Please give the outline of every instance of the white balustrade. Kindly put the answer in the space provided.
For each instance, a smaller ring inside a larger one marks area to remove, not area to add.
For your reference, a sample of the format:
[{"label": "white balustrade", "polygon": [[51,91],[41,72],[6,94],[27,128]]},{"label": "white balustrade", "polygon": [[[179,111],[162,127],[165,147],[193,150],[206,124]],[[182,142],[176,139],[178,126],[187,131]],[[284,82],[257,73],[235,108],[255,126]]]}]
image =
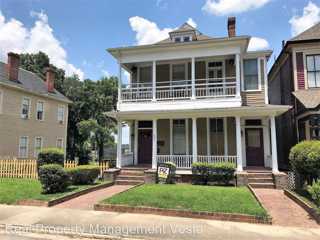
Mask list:
[{"label": "white balustrade", "polygon": [[208,156],[204,155],[198,155],[198,162],[211,163],[218,163],[227,162],[236,164],[237,156],[230,156],[220,155],[222,156],[212,155]]}]

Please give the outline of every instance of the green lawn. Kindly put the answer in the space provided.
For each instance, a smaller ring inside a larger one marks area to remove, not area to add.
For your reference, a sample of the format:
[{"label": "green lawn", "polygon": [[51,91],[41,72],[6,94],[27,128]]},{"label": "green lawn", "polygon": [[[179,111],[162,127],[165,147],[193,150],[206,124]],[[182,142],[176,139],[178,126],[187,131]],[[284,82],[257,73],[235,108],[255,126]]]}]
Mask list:
[{"label": "green lawn", "polygon": [[320,209],[316,204],[309,193],[306,189],[296,189],[294,192],[299,196],[305,201],[307,202],[320,213]]},{"label": "green lawn", "polygon": [[49,201],[69,194],[88,188],[94,186],[92,185],[70,186],[66,191],[62,193],[50,194],[43,194],[40,182],[36,180],[22,179],[0,179],[0,204],[15,204],[18,200],[27,199],[33,199],[38,200]]},{"label": "green lawn", "polygon": [[196,211],[203,211],[229,213],[240,213],[258,216],[267,216],[266,212],[259,204],[251,193],[248,188],[244,187],[237,188],[235,187],[223,187],[201,186],[182,184],[173,185],[151,184],[146,184],[116,195],[108,199],[103,200],[103,203],[128,205],[133,206],[145,206],[161,208],[176,209],[186,209]]}]

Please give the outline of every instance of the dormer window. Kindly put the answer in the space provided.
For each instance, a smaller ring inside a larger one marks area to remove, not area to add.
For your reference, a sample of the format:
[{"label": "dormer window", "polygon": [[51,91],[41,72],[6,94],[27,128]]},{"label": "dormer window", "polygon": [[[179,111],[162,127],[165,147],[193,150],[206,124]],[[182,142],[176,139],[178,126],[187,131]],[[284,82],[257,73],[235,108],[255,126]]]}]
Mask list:
[{"label": "dormer window", "polygon": [[183,39],[184,42],[188,42],[191,41],[191,37],[189,36],[184,36]]},{"label": "dormer window", "polygon": [[174,42],[178,43],[179,42],[188,42],[192,41],[192,37],[189,35],[185,36],[178,36],[174,37]]}]

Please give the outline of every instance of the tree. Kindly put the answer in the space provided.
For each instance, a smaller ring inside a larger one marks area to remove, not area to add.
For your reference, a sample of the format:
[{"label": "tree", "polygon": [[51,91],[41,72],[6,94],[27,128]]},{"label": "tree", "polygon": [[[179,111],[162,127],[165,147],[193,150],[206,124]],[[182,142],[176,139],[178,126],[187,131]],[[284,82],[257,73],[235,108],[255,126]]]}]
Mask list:
[{"label": "tree", "polygon": [[42,52],[35,54],[20,54],[21,63],[21,67],[27,70],[34,72],[40,77],[44,79],[45,77],[45,68],[49,66],[53,68],[56,72],[55,87],[56,89],[70,99],[72,102],[69,106],[67,137],[67,158],[70,159],[79,158],[79,163],[87,163],[89,151],[86,147],[86,143],[91,140],[89,136],[85,134],[83,128],[80,133],[81,122],[88,121],[83,123],[84,124],[90,123],[88,127],[93,127],[93,122],[95,122],[94,133],[94,140],[98,150],[99,159],[103,158],[103,149],[106,144],[112,144],[114,140],[111,133],[115,132],[115,121],[104,114],[107,112],[116,109],[117,95],[117,77],[104,77],[97,81],[93,81],[88,78],[81,82],[77,74],[66,78],[64,70],[58,68],[51,64],[47,55]]}]

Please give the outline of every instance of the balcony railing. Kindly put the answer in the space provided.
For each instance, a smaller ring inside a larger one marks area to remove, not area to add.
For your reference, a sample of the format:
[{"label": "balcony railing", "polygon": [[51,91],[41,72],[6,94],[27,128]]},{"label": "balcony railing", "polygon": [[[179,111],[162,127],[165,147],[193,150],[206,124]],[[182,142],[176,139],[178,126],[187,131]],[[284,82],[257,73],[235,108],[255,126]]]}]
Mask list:
[{"label": "balcony railing", "polygon": [[[177,167],[177,168],[190,169],[192,166],[193,160],[193,156],[191,155],[157,155],[157,163],[173,162]],[[212,163],[218,163],[227,162],[236,164],[237,160],[237,156],[212,155],[206,156],[208,155],[198,155],[197,157],[197,161],[199,162]]]},{"label": "balcony railing", "polygon": [[[195,98],[211,98],[232,97],[236,96],[236,77],[230,77],[228,78],[219,78],[197,79],[194,81],[196,82],[194,86],[195,90]],[[171,100],[188,99],[192,98],[192,80],[178,80],[180,81],[162,82],[157,82],[155,88],[155,100]],[[149,101],[153,99],[153,88],[152,83],[134,83],[127,86],[121,89],[121,99],[123,102],[142,101]]]}]

